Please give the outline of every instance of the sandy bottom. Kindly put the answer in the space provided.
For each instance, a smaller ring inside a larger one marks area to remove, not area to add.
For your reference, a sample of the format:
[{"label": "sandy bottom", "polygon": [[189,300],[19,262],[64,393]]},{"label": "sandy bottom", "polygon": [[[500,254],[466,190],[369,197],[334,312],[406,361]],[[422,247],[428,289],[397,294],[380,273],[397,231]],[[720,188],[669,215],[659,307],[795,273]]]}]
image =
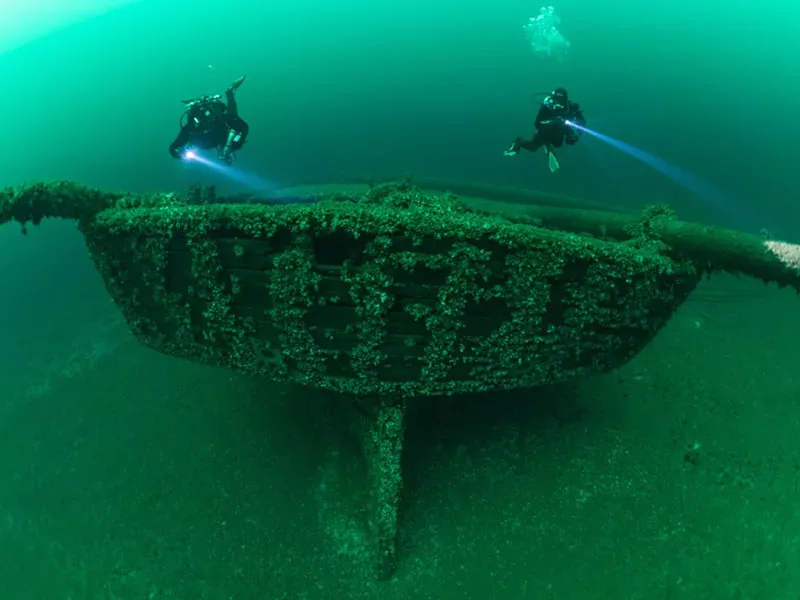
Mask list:
[{"label": "sandy bottom", "polygon": [[800,588],[800,443],[800,346],[800,302],[795,293],[719,276],[687,303],[647,350],[618,372],[559,388],[415,404],[409,416],[404,462],[405,486],[400,533],[400,565],[394,581],[373,582],[364,465],[353,429],[355,417],[343,399],[176,360],[138,346],[114,312],[72,321],[72,328],[55,328],[60,314],[48,315],[16,351],[3,344],[0,414],[0,574],[4,597],[15,600],[160,599],[200,600],[345,599],[716,599],[797,599]]}]

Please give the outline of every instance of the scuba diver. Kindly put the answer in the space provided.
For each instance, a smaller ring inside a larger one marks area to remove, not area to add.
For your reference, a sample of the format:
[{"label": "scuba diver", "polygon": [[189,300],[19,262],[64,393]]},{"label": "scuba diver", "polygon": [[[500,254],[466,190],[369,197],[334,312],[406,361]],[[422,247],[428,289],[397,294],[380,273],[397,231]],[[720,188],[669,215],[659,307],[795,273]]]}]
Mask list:
[{"label": "scuba diver", "polygon": [[245,142],[249,131],[249,126],[239,115],[234,93],[246,79],[243,75],[226,90],[226,102],[222,102],[221,95],[207,96],[191,100],[182,101],[186,108],[180,122],[181,129],[169,148],[170,154],[175,158],[180,158],[191,148],[209,149],[217,148],[217,158],[230,165],[233,159],[233,153],[240,149]]},{"label": "scuba diver", "polygon": [[523,149],[534,152],[543,147],[548,157],[550,172],[554,172],[560,167],[553,148],[559,148],[565,143],[569,145],[575,145],[580,137],[580,131],[576,128],[568,126],[565,121],[571,121],[582,126],[586,123],[582,110],[578,104],[569,100],[566,88],[557,88],[544,99],[539,109],[535,122],[536,131],[531,140],[524,140],[518,137],[504,153],[505,156],[516,156]]}]

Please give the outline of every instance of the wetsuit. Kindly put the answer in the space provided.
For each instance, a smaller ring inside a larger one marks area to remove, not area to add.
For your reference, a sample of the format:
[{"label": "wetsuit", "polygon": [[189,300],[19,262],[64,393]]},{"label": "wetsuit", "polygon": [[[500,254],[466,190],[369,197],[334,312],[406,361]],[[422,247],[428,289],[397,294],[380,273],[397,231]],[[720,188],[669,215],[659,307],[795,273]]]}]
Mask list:
[{"label": "wetsuit", "polygon": [[187,122],[182,127],[174,141],[170,144],[169,151],[174,158],[180,158],[185,150],[189,147],[195,147],[206,150],[216,148],[220,158],[229,162],[231,153],[241,148],[245,142],[249,131],[249,125],[239,115],[234,90],[229,88],[226,92],[226,104],[217,97],[201,101],[190,108],[187,117]]},{"label": "wetsuit", "polygon": [[564,144],[575,145],[580,137],[579,131],[563,122],[568,120],[583,126],[587,123],[582,110],[577,103],[568,100],[568,106],[559,110],[553,109],[546,103],[540,107],[535,122],[536,131],[530,140],[525,140],[521,138],[517,138],[512,146],[512,150],[517,152],[522,149],[534,152],[545,146],[558,148]]}]

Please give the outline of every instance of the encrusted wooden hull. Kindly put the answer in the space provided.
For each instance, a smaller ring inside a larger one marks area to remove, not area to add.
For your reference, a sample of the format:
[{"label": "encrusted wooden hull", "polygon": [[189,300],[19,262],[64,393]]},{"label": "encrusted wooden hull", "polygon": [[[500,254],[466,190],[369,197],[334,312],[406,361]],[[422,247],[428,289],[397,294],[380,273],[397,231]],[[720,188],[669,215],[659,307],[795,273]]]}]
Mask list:
[{"label": "encrusted wooden hull", "polygon": [[90,251],[112,296],[141,342],[167,354],[224,366],[272,378],[361,395],[398,394],[407,397],[535,386],[603,372],[621,365],[642,349],[694,288],[699,276],[694,269],[650,250],[476,214],[446,196],[404,190],[370,201],[334,200],[299,206],[174,204],[105,210],[83,227]]},{"label": "encrusted wooden hull", "polygon": [[[407,401],[410,397],[533,386],[604,372],[628,361],[650,341],[705,273],[720,271],[741,273],[800,290],[800,246],[674,219],[665,207],[652,207],[637,215],[564,207],[551,198],[537,204],[509,208],[477,198],[457,200],[445,194],[421,191],[406,184],[355,189],[327,185],[318,204],[282,205],[213,203],[193,193],[185,200],[170,194],[137,195],[101,192],[71,182],[34,183],[0,191],[0,224],[13,219],[24,225],[49,217],[78,219],[89,249],[111,295],[142,342],[165,353],[270,377],[362,396],[363,438],[375,503],[372,524],[379,577],[390,578],[397,565],[398,508],[402,483],[401,460]],[[310,190],[293,190],[287,196],[305,201]],[[458,184],[469,195],[469,184]]]}]

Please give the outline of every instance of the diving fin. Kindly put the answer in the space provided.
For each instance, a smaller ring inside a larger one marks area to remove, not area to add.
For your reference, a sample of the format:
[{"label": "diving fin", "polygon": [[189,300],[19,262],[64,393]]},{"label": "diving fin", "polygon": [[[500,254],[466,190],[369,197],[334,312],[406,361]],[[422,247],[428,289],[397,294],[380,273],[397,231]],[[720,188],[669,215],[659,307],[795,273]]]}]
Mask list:
[{"label": "diving fin", "polygon": [[228,89],[228,91],[233,92],[235,92],[242,84],[245,80],[247,76],[242,76],[233,83]]},{"label": "diving fin", "polygon": [[545,152],[548,156],[549,170],[550,168],[551,173],[555,173],[560,167],[559,163],[555,154],[549,146],[545,146]]}]

